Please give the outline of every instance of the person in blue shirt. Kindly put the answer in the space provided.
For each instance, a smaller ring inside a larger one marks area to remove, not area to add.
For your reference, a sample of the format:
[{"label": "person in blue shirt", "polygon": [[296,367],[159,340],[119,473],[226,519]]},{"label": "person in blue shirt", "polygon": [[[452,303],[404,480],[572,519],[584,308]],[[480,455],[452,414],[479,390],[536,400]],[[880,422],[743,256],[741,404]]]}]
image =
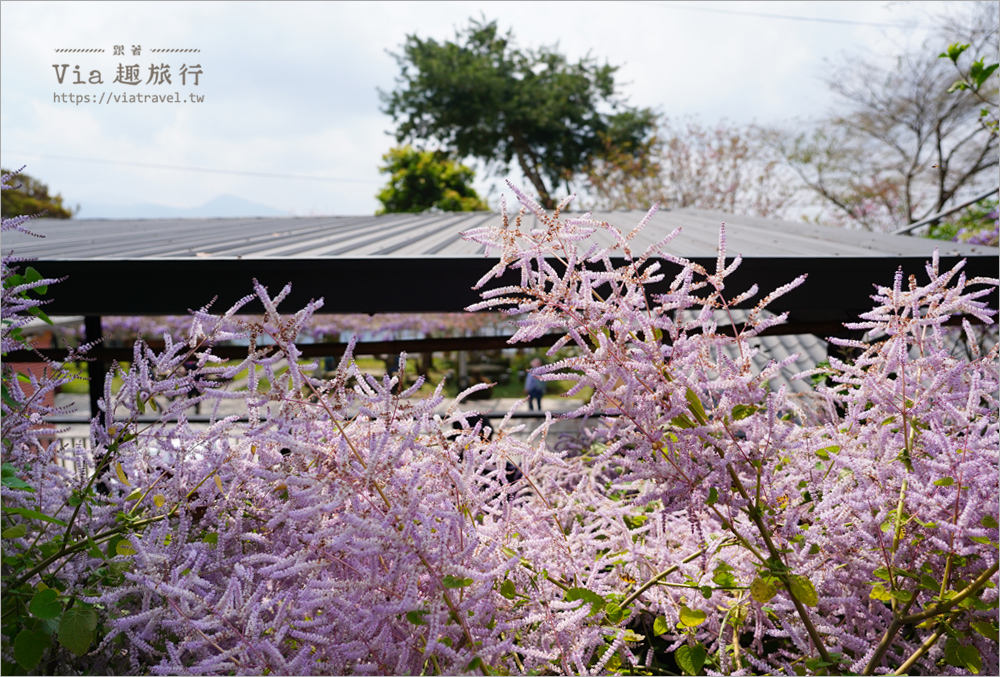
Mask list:
[{"label": "person in blue shirt", "polygon": [[531,361],[530,365],[532,369],[528,371],[525,382],[525,391],[528,395],[529,406],[529,410],[535,410],[535,405],[537,402],[537,410],[542,411],[541,401],[545,388],[544,383],[535,376],[532,370],[542,366],[542,362],[540,358],[536,358]]}]

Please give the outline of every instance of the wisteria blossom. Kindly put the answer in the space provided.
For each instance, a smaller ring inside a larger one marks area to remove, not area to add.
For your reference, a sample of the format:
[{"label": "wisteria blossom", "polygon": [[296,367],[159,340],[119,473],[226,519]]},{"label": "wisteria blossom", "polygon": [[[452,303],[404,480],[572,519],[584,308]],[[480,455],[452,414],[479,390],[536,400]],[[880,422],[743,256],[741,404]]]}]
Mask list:
[{"label": "wisteria blossom", "polygon": [[[376,315],[360,314],[315,314],[308,325],[301,328],[299,340],[310,342],[337,342],[358,336],[370,341],[473,335],[501,335],[511,333],[505,320],[500,314],[482,313],[381,313]],[[152,343],[159,343],[165,333],[176,339],[182,339],[190,332],[192,316],[103,316],[102,329],[109,342],[130,344],[140,338]],[[61,324],[54,329],[60,338],[78,340],[85,338],[83,322]],[[257,316],[254,320],[263,322],[263,317]]]}]

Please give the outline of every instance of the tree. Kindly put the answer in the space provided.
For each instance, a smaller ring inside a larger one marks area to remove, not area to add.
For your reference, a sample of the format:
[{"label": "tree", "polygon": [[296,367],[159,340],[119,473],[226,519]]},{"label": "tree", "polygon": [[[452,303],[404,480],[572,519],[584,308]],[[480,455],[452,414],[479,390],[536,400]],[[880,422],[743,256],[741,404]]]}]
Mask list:
[{"label": "tree", "polygon": [[[500,36],[496,21],[487,23],[471,20],[469,27],[456,33],[456,40],[442,43],[409,35],[400,54],[393,55],[402,69],[398,88],[391,93],[380,92],[387,112],[397,124],[396,140],[432,139],[459,157],[474,157],[486,163],[489,171],[505,171],[514,157],[546,207],[554,207],[552,192],[561,184],[566,188],[605,147],[603,137],[617,147],[640,142],[649,135],[654,116],[651,110],[627,107],[615,93],[614,66],[598,64],[590,57],[571,63],[553,47],[521,50],[514,45],[512,32]],[[597,109],[610,106],[611,114]]]},{"label": "tree", "polygon": [[754,127],[743,128],[722,121],[713,127],[705,126],[692,119],[679,122],[663,119],[655,121],[653,137],[644,143],[619,149],[608,141],[603,153],[588,168],[588,179],[594,191],[598,208],[609,209],[647,208],[658,201],[666,208],[690,207],[767,217],[779,214],[793,196],[796,187],[780,171],[781,158],[763,142],[761,131]]},{"label": "tree", "polygon": [[48,186],[26,174],[1,169],[2,174],[15,176],[18,183],[13,186],[14,190],[6,190],[2,192],[2,202],[0,206],[3,217],[8,218],[19,216],[30,216],[41,215],[52,218],[69,219],[74,213],[63,206],[63,197],[58,194],[50,197]]},{"label": "tree", "polygon": [[995,98],[997,75],[987,75],[978,90],[949,89],[956,77],[951,63],[937,57],[943,46],[958,40],[972,44],[971,53],[992,56],[997,51],[998,19],[996,3],[974,3],[972,11],[943,23],[939,33],[919,51],[899,55],[895,67],[886,68],[863,58],[849,59],[827,82],[843,103],[842,109],[816,125],[812,131],[795,135],[780,132],[771,137],[804,182],[844,223],[875,231],[894,229],[935,214],[967,193],[996,182],[997,136],[980,123],[981,98]]},{"label": "tree", "polygon": [[954,43],[938,57],[949,59],[955,66],[959,76],[958,80],[952,84],[948,91],[969,91],[979,98],[984,105],[980,111],[981,123],[994,135],[1000,134],[1000,119],[998,119],[998,105],[995,97],[987,98],[983,91],[991,76],[1000,66],[998,63],[985,64],[983,56],[973,62],[965,69],[960,63],[963,54],[967,53],[971,44]]},{"label": "tree", "polygon": [[443,153],[415,149],[409,145],[392,149],[382,157],[385,164],[379,167],[379,172],[390,174],[389,184],[376,195],[383,206],[377,210],[376,214],[408,212],[439,211],[476,211],[489,210],[487,205],[470,185],[475,175],[473,170],[452,160]]}]

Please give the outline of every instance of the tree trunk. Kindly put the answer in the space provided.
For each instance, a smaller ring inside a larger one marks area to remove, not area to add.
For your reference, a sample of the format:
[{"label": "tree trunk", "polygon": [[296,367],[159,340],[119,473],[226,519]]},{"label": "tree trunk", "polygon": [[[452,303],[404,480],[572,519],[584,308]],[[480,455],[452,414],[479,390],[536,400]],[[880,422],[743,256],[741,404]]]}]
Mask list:
[{"label": "tree trunk", "polygon": [[[542,178],[537,170],[537,161],[530,149],[523,139],[519,132],[515,130],[512,134],[514,139],[514,146],[520,167],[538,193],[541,206],[546,209],[551,210],[555,208],[556,204],[546,187]],[[529,158],[534,166],[529,165]]]}]

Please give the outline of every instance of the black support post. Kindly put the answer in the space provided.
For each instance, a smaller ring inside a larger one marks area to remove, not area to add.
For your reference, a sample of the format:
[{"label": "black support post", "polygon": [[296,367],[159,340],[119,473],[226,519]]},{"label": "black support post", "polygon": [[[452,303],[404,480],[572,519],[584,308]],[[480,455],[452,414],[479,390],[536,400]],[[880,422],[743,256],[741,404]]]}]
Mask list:
[{"label": "black support post", "polygon": [[[90,414],[91,418],[102,415],[98,403],[99,399],[103,396],[104,386],[107,370],[107,363],[98,360],[88,363]],[[85,342],[89,344],[98,341],[102,338],[102,324],[100,315],[88,315],[84,317],[85,327]],[[101,423],[106,422],[102,416]]]}]

